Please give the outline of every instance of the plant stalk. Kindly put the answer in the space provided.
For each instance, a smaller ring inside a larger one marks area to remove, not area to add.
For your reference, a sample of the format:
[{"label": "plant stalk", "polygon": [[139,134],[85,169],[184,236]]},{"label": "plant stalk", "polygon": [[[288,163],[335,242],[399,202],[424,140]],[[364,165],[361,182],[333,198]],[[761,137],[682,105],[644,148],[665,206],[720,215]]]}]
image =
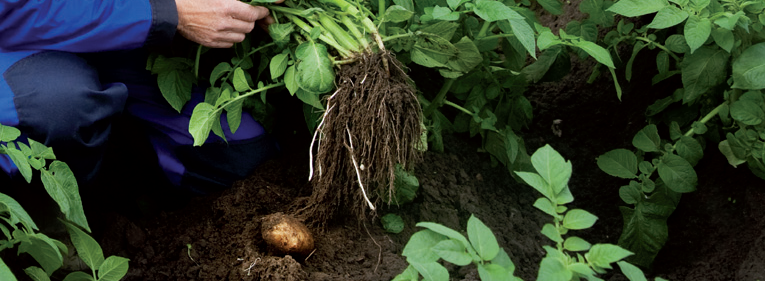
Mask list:
[{"label": "plant stalk", "polygon": [[443,103],[446,95],[452,86],[455,80],[450,78],[451,79],[446,79],[439,92],[432,102],[427,106],[423,112],[424,117],[428,117],[432,114],[434,110],[440,107]]}]

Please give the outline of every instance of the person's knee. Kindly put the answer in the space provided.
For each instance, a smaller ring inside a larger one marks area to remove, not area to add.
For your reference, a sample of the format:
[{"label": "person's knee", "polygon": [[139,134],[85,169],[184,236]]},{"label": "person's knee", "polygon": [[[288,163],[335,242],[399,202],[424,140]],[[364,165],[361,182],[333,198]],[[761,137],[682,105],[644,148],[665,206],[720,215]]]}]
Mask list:
[{"label": "person's knee", "polygon": [[127,88],[121,84],[101,85],[95,69],[88,65],[86,61],[73,54],[58,52],[44,52],[26,58],[7,70],[4,76],[14,95],[14,101],[18,115],[19,127],[27,133],[30,138],[40,141],[50,146],[61,145],[71,145],[88,147],[99,146],[104,142],[108,134],[111,120],[110,119],[122,111],[127,97]]}]

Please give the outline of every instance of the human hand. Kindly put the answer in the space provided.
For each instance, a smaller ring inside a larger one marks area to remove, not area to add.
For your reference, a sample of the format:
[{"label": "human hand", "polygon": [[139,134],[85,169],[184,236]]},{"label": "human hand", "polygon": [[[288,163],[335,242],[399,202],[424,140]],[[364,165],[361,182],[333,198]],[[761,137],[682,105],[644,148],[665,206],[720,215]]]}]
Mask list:
[{"label": "human hand", "polygon": [[252,31],[256,21],[263,19],[267,22],[270,17],[268,8],[258,6],[254,6],[235,0],[175,0],[179,16],[178,30],[181,35],[190,40],[211,48],[229,48],[235,43],[243,41],[246,34]]}]

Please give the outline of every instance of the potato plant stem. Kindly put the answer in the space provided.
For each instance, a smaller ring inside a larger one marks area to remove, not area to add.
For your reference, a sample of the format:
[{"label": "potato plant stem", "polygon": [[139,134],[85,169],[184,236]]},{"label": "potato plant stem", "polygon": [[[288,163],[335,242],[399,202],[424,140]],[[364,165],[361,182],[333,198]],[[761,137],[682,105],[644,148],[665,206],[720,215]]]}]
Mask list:
[{"label": "potato plant stem", "polygon": [[332,19],[323,13],[318,15],[319,21],[323,27],[335,37],[338,42],[346,48],[352,51],[360,52],[360,46],[356,42],[351,35],[342,28]]},{"label": "potato plant stem", "polygon": [[346,15],[339,15],[340,19],[342,22],[356,38],[359,43],[360,43],[363,50],[368,50],[369,48],[369,44],[366,37],[359,30],[354,22]]},{"label": "potato plant stem", "polygon": [[484,22],[478,35],[477,38],[485,37],[487,32],[488,32],[489,28],[491,24],[492,23],[488,21],[484,21]]},{"label": "potato plant stem", "polygon": [[469,115],[473,115],[474,113],[450,101],[446,100],[443,100],[444,104],[447,105],[451,106]]},{"label": "potato plant stem", "polygon": [[[723,106],[727,105],[727,102],[723,102],[723,103],[719,105],[703,117],[699,122],[703,124],[704,124],[719,113]],[[684,135],[689,137],[694,135],[695,133],[693,128],[689,129]]]},{"label": "potato plant stem", "polygon": [[672,56],[675,61],[680,62],[681,60],[679,57],[663,45],[657,42],[653,41],[648,38],[644,37],[636,37],[637,40],[640,40],[646,42],[650,44],[654,44],[657,47],[666,52],[671,56]]},{"label": "potato plant stem", "polygon": [[432,102],[427,106],[423,112],[424,117],[429,117],[433,112],[437,108],[441,106],[443,102],[446,95],[454,83],[455,79],[446,79],[439,92]]},{"label": "potato plant stem", "polygon": [[[353,54],[349,50],[343,47],[339,44],[333,39],[323,34],[322,33],[319,37],[320,40],[336,49],[342,57],[349,57]],[[301,20],[297,17],[291,14],[285,14],[285,16],[299,27],[306,33],[311,33],[312,27],[305,22]]]}]

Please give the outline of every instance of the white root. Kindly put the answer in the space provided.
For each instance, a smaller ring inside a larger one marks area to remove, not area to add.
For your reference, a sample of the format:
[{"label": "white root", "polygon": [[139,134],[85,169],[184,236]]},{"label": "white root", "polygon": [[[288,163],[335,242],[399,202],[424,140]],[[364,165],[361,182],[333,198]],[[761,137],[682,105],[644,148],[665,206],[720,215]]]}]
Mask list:
[{"label": "white root", "polygon": [[350,148],[351,155],[353,164],[354,164],[358,182],[360,186],[364,198],[372,211],[377,210],[369,199],[365,191],[365,189],[362,183],[362,181],[358,165],[353,154],[354,150],[352,142],[352,140],[350,132],[347,126],[346,127],[346,132],[348,133]]},{"label": "white root", "polygon": [[[310,182],[314,173],[313,149],[315,143],[318,137],[318,133],[322,130],[327,114],[334,108],[334,104],[326,111],[325,112],[320,123],[315,130],[309,150],[309,179],[308,179]],[[321,171],[321,167],[319,167],[320,172]]]}]

